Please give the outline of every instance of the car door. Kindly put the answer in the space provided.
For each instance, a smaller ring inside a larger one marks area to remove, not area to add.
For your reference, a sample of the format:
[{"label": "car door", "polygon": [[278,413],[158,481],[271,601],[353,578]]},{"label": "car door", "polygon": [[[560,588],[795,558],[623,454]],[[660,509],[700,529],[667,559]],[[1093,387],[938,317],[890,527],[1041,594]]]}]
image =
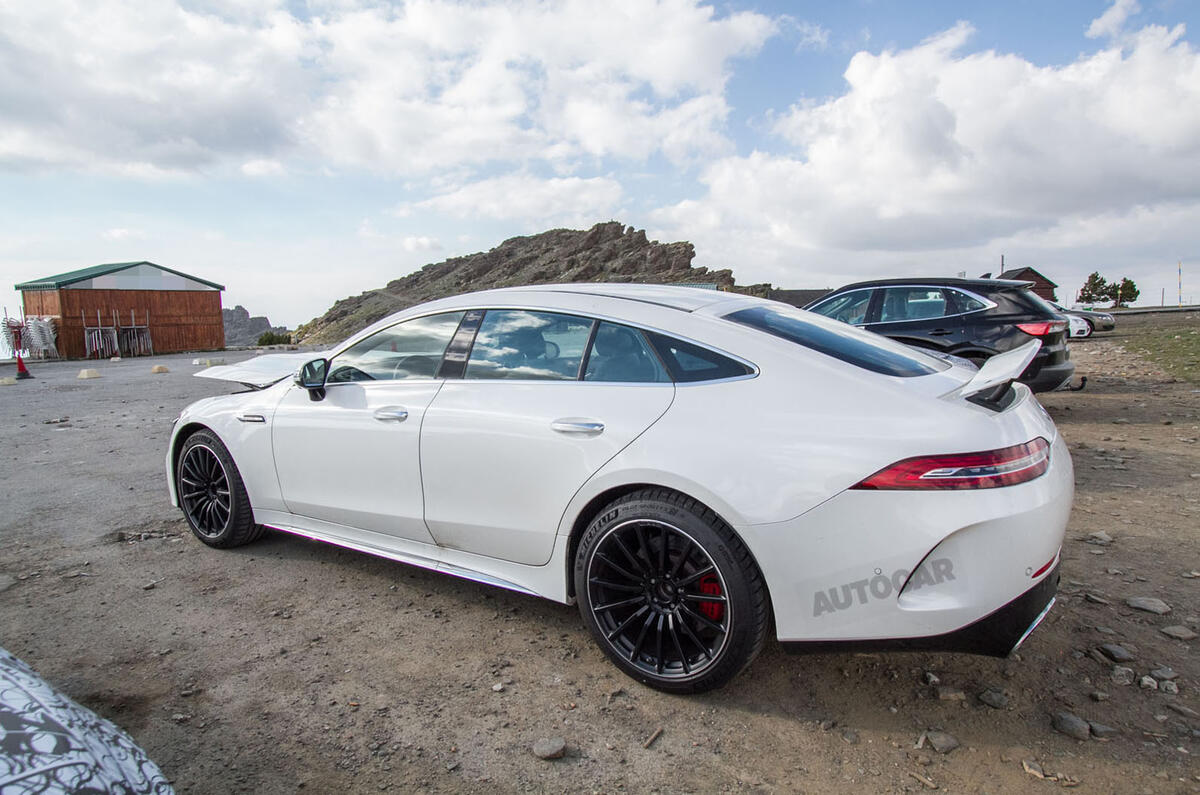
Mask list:
[{"label": "car door", "polygon": [[559,523],[569,501],[588,478],[665,413],[675,394],[670,377],[639,330],[576,316],[546,312],[505,309],[486,311],[460,380],[447,380],[427,411],[421,434],[421,463],[427,525],[438,545],[527,565],[543,565],[550,559]]},{"label": "car door", "polygon": [[432,544],[433,539],[424,523],[419,444],[420,428],[427,408],[444,382],[436,375],[445,350],[465,313],[451,312],[402,321],[361,341],[330,359],[324,399],[313,400],[306,389],[294,387],[285,394],[274,414],[272,445],[282,496],[289,512],[354,528]]},{"label": "car door", "polygon": [[879,289],[879,299],[865,328],[903,342],[946,350],[950,350],[961,343],[964,337],[962,317],[948,290],[936,286],[904,285]]}]

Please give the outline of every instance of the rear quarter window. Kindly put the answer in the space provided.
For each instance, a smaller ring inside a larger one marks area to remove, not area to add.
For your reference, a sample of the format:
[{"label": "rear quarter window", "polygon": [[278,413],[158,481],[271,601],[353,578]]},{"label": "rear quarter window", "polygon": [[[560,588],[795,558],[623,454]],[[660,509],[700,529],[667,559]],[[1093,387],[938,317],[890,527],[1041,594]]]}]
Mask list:
[{"label": "rear quarter window", "polygon": [[842,324],[835,325],[816,322],[802,311],[767,306],[756,306],[726,315],[726,319],[753,328],[870,371],[886,375],[905,377],[928,375],[948,369],[951,365],[879,335]]},{"label": "rear quarter window", "polygon": [[675,382],[680,383],[708,381],[741,377],[753,374],[753,370],[745,364],[706,348],[655,332],[648,332],[647,336]]}]

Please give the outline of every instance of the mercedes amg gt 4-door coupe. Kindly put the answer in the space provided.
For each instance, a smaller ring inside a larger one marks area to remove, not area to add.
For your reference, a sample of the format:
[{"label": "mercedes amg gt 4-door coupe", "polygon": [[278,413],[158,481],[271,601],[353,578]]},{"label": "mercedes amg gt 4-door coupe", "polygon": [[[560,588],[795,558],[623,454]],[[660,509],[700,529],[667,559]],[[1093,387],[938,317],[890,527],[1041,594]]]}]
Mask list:
[{"label": "mercedes amg gt 4-door coupe", "polygon": [[771,627],[788,649],[938,649],[1007,656],[1051,609],[1073,489],[1072,460],[1050,417],[1018,377],[1038,352],[1038,340],[989,359],[978,369],[788,305],[730,293],[672,286],[573,284],[491,290],[430,302],[385,318],[323,354],[264,356],[199,374],[246,383],[253,391],[207,398],[185,408],[175,424],[166,458],[171,496],[202,543],[222,549],[248,543],[270,528],[577,606],[590,633],[615,665],[642,683],[670,692],[698,692],[725,684],[754,660]]}]

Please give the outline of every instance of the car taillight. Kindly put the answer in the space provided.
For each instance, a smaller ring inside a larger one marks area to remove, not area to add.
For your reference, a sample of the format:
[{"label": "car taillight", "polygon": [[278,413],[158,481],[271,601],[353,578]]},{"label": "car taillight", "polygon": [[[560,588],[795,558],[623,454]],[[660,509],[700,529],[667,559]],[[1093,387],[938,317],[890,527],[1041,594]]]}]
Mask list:
[{"label": "car taillight", "polygon": [[916,457],[903,460],[883,469],[852,487],[861,490],[955,490],[1002,487],[1026,482],[1040,476],[1048,469],[1050,446],[1046,439],[1038,437],[1030,442],[1000,449],[980,452]]},{"label": "car taillight", "polygon": [[1024,323],[1020,323],[1016,324],[1017,328],[1029,335],[1038,337],[1062,331],[1067,328],[1067,322],[1063,321],[1040,321],[1042,322]]}]

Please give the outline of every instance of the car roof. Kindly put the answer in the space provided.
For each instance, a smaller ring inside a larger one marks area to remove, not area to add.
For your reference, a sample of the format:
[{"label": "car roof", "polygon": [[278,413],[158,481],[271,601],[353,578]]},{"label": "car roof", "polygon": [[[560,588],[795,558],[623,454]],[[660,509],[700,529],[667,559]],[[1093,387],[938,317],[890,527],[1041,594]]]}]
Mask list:
[{"label": "car roof", "polygon": [[456,301],[476,303],[483,298],[496,299],[521,295],[553,293],[558,294],[571,294],[628,300],[652,304],[687,312],[693,312],[704,307],[745,300],[747,296],[743,294],[710,289],[663,284],[591,283],[567,283],[563,284],[547,284],[500,288],[455,296]]},{"label": "car roof", "polygon": [[1034,285],[1032,281],[993,279],[972,279],[949,277],[928,277],[922,278],[908,277],[862,281],[846,285],[833,292],[839,292],[851,289],[882,286],[923,285],[944,286],[955,286],[980,290],[1007,290],[1028,288]]}]

